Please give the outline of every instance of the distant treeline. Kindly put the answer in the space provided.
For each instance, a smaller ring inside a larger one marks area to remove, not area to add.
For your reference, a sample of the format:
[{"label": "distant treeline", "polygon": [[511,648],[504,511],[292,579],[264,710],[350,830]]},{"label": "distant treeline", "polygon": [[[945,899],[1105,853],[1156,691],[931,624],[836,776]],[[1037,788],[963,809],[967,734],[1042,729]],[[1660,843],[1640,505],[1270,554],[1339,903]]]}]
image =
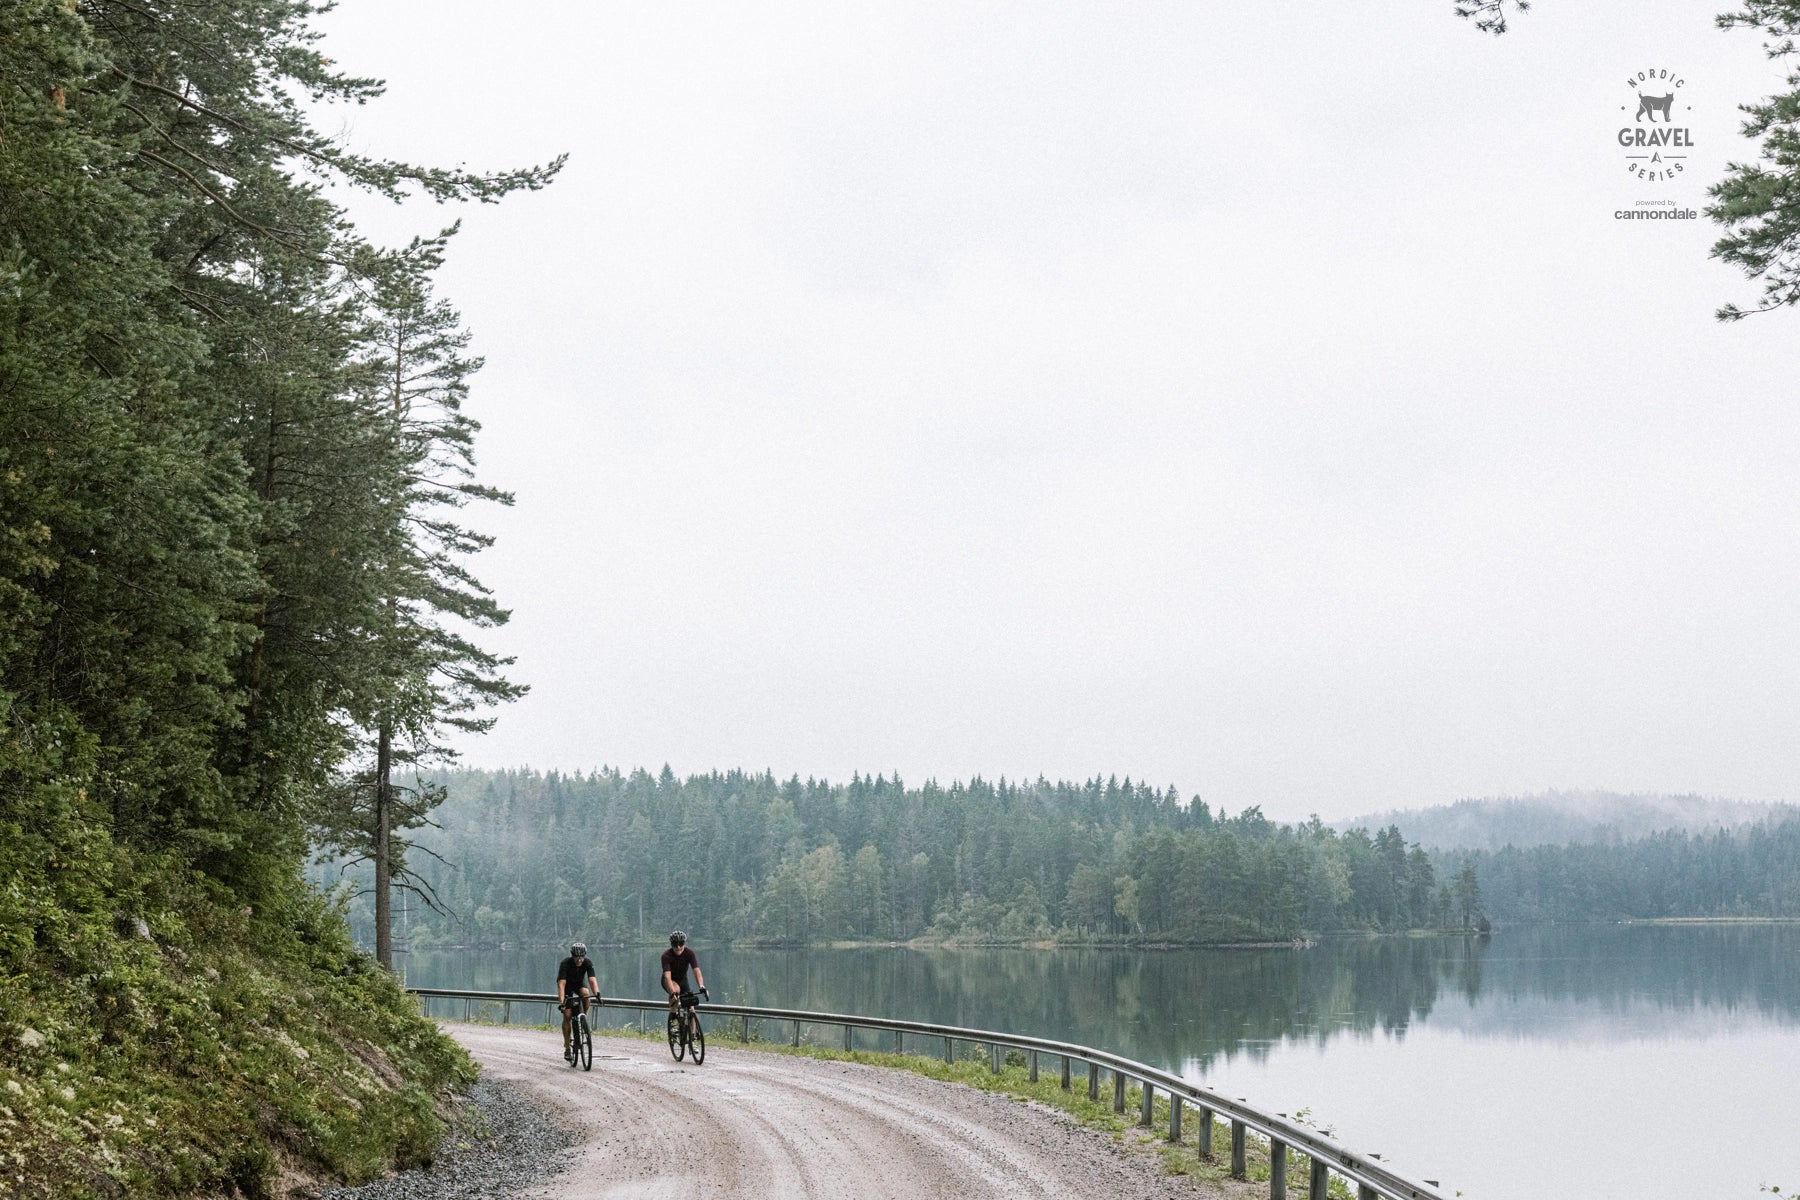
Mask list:
[{"label": "distant treeline", "polygon": [[1397,810],[1337,823],[1340,828],[1399,826],[1409,838],[1434,851],[1455,849],[1498,850],[1508,847],[1627,841],[1671,831],[1702,832],[1800,816],[1800,808],[1790,805],[1719,800],[1694,795],[1624,794],[1596,791],[1550,791],[1539,795],[1469,799],[1422,809]]},{"label": "distant treeline", "polygon": [[[677,779],[666,767],[660,775],[603,770],[590,774],[459,771],[439,777],[449,796],[434,816],[441,828],[421,830],[413,864],[443,911],[409,903],[398,933],[416,945],[653,939],[678,926],[709,940],[795,944],[842,940],[1218,942],[1293,939],[1308,932],[1466,926],[1479,918],[1480,896],[1472,870],[1448,880],[1395,829],[1338,833],[1318,823],[1277,825],[1253,807],[1234,816],[1127,779],[907,785],[882,775],[836,784],[734,772]],[[358,929],[367,929],[366,909],[352,907]]]},{"label": "distant treeline", "polygon": [[1502,849],[1454,856],[1454,861],[1472,863],[1480,879],[1485,907],[1498,919],[1526,922],[1707,917],[1800,917],[1800,817],[1786,816],[1751,825],[1702,833],[1667,832],[1635,840]]}]

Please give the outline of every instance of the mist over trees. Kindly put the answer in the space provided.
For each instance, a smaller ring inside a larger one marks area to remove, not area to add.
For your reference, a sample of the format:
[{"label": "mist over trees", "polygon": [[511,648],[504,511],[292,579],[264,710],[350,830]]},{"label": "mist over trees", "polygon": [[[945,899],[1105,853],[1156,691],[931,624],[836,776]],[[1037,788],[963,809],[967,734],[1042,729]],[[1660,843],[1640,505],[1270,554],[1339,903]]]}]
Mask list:
[{"label": "mist over trees", "polygon": [[[883,775],[838,784],[733,772],[678,779],[666,768],[659,774],[605,770],[590,774],[460,771],[430,778],[449,795],[418,842],[444,861],[422,860],[415,867],[456,916],[409,910],[402,927],[412,944],[653,940],[677,926],[705,939],[797,945],[838,939],[1027,942],[1049,939],[1154,942],[1286,940],[1320,930],[1389,930],[1467,924],[1479,916],[1478,886],[1439,877],[1427,855],[1393,828],[1339,834],[1319,822],[1279,825],[1252,808],[1232,816],[1132,780],[929,783],[915,788]],[[327,863],[315,878],[329,885],[338,869]]]},{"label": "mist over trees", "polygon": [[[549,944],[580,937],[599,943],[654,942],[677,926],[707,941],[773,945],[921,939],[954,944],[1282,942],[1314,933],[1470,928],[1486,918],[1521,923],[1693,917],[1800,917],[1800,819],[1777,807],[1773,819],[1717,829],[1488,850],[1424,848],[1395,824],[1339,832],[1315,820],[1291,825],[1269,821],[1256,807],[1231,815],[1132,780],[929,783],[914,788],[892,777],[855,777],[845,784],[737,772],[677,778],[666,768],[659,774],[457,770],[425,777],[448,798],[416,837],[431,854],[414,867],[448,911],[413,906],[396,917],[396,934],[417,948],[433,945]],[[320,886],[357,886],[367,875],[330,861],[314,867]],[[349,910],[359,938],[372,939],[371,910],[365,898]],[[1477,813],[1515,814],[1504,802],[1496,808],[1445,806],[1455,823]],[[1677,799],[1689,815],[1739,810]],[[1525,807],[1532,814],[1555,800],[1538,798]]]},{"label": "mist over trees", "polygon": [[1392,810],[1335,824],[1340,828],[1399,826],[1409,837],[1430,849],[1486,849],[1627,840],[1673,830],[1698,832],[1737,827],[1773,817],[1800,814],[1793,806],[1717,800],[1693,795],[1630,795],[1599,791],[1554,791],[1532,796],[1474,798],[1422,809]]},{"label": "mist over trees", "polygon": [[1800,917],[1800,816],[1782,814],[1760,822],[1704,832],[1669,831],[1634,840],[1505,848],[1452,857],[1478,873],[1485,909],[1496,919],[1525,922],[1679,918]]}]

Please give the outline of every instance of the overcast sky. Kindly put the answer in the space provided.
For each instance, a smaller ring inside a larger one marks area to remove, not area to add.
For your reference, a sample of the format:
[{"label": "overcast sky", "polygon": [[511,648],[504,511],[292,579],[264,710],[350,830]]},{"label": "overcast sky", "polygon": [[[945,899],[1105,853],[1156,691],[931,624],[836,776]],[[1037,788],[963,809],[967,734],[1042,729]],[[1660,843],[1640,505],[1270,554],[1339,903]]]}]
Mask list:
[{"label": "overcast sky", "polygon": [[[1210,3],[717,5],[348,1],[327,19],[327,54],[391,84],[384,101],[332,117],[361,150],[493,168],[571,156],[552,189],[483,209],[355,205],[364,226],[390,242],[464,217],[443,279],[487,359],[474,395],[483,478],[517,492],[517,507],[475,517],[501,539],[477,567],[515,613],[497,643],[533,691],[466,753],[474,765],[737,767],[846,779],[852,770],[925,778],[1127,775],[1288,819],[1566,787],[1794,799],[1800,665],[1795,314],[1720,326],[1711,311],[1755,288],[1708,257],[1710,221],[1621,223],[1613,211],[1652,198],[1698,207],[1727,158],[1746,156],[1733,109],[1780,82],[1753,34],[1716,32],[1702,2],[1545,0],[1500,40],[1480,36],[1442,0],[1330,6]],[[1634,183],[1616,138],[1637,105],[1626,78],[1654,66],[1679,75],[1676,118],[1696,143],[1673,182]]]}]

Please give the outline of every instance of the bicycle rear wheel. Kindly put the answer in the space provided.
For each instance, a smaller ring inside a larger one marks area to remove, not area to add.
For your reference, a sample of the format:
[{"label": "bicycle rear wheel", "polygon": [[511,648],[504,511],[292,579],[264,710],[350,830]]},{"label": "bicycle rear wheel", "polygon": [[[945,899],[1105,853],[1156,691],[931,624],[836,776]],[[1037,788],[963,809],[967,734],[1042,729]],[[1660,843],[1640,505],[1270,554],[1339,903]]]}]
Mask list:
[{"label": "bicycle rear wheel", "polygon": [[667,1019],[669,1050],[676,1061],[681,1061],[686,1049],[682,1036],[682,1028],[680,1018],[672,1012]]},{"label": "bicycle rear wheel", "polygon": [[583,1070],[591,1071],[592,1063],[592,1042],[591,1027],[585,1013],[580,1016],[578,1028],[576,1032],[579,1062]]},{"label": "bicycle rear wheel", "polygon": [[700,1020],[697,1013],[692,1013],[689,1018],[691,1023],[691,1034],[689,1048],[691,1060],[695,1066],[703,1063],[705,1055],[705,1046],[704,1035]]}]

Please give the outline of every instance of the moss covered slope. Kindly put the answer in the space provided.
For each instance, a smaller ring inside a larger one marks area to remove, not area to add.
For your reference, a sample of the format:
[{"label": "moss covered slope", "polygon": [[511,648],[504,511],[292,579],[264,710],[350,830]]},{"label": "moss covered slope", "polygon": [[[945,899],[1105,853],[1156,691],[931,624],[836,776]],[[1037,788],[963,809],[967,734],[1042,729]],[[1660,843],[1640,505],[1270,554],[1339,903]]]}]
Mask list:
[{"label": "moss covered slope", "polygon": [[[280,1195],[310,1178],[358,1181],[428,1159],[441,1132],[436,1103],[449,1088],[472,1081],[476,1069],[461,1049],[418,1015],[395,981],[352,945],[340,913],[296,881],[254,912],[217,884],[170,861],[147,860],[107,846],[103,835],[66,820],[55,839],[0,828],[0,965],[0,1196]],[[36,864],[19,861],[40,847],[49,852]]]}]

